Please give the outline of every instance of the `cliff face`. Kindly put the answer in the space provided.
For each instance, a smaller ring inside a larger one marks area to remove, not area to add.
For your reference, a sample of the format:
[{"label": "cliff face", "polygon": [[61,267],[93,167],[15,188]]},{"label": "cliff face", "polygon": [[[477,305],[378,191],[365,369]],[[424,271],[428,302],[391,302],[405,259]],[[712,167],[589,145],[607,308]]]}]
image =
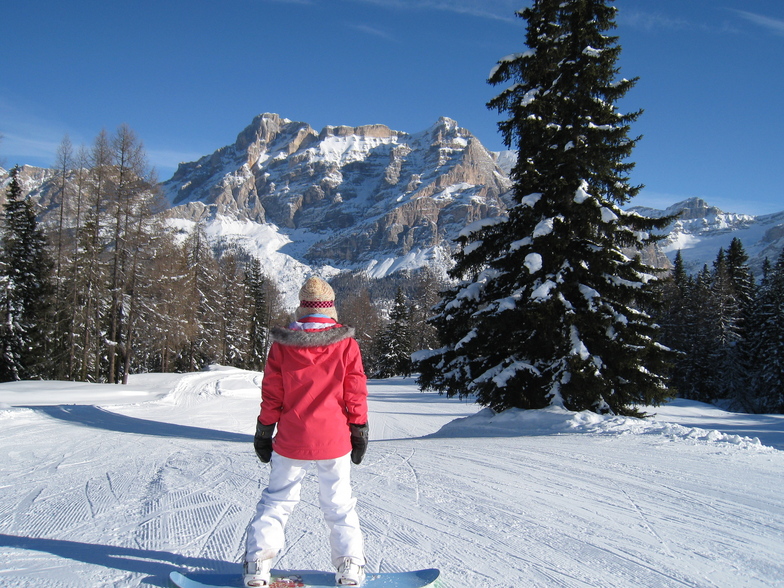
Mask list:
[{"label": "cliff face", "polygon": [[451,120],[444,117],[426,131],[411,135],[380,125],[326,127],[318,133],[305,123],[288,121],[274,114],[262,114],[238,135],[236,142],[194,162],[183,164],[163,187],[175,214],[184,218],[218,214],[261,223],[272,223],[285,230],[301,230],[324,235],[305,252],[308,259],[354,262],[368,260],[380,253],[403,255],[415,247],[431,247],[451,238],[469,221],[500,214],[506,209],[501,197],[512,187],[508,177],[478,140]]}]

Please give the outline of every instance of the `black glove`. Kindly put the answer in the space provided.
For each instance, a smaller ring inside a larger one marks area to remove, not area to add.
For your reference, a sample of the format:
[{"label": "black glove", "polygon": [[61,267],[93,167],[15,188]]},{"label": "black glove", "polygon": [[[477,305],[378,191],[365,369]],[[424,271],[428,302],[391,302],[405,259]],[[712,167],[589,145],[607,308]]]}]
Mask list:
[{"label": "black glove", "polygon": [[369,437],[369,428],[368,424],[356,425],[358,424],[349,424],[351,435],[351,443],[352,447],[351,456],[351,461],[355,464],[360,464],[367,449]]},{"label": "black glove", "polygon": [[272,439],[275,427],[275,424],[268,425],[264,425],[257,421],[256,431],[254,437],[254,449],[261,462],[266,463],[270,462],[272,451]]}]

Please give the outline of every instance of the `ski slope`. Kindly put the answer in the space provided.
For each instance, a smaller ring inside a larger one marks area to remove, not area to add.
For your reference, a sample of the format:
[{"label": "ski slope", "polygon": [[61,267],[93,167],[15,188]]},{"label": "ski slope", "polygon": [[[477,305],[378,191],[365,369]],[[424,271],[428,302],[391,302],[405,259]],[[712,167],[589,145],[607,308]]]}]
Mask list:
[{"label": "ski slope", "polygon": [[[736,415],[699,403],[679,401],[657,410],[657,417],[647,421],[557,410],[513,411],[495,415],[472,404],[419,392],[411,379],[370,382],[371,445],[363,465],[353,468],[353,481],[366,538],[369,570],[394,571],[430,567],[442,568],[446,587],[784,587],[784,415]],[[256,459],[251,443],[258,406],[261,374],[214,366],[210,371],[181,375],[133,375],[128,386],[49,382],[0,383],[0,587],[164,587],[170,570],[202,570],[239,573],[246,526],[265,485],[268,469]],[[302,500],[287,529],[288,543],[278,567],[330,569],[325,529],[312,476],[305,483]]]}]

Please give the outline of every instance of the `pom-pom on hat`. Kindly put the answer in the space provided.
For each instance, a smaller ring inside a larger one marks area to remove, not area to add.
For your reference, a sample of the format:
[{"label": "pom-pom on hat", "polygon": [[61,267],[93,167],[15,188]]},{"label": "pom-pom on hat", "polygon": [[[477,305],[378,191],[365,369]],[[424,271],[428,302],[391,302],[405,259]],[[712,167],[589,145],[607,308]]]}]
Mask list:
[{"label": "pom-pom on hat", "polygon": [[320,278],[316,277],[310,277],[302,287],[299,293],[300,304],[295,313],[295,317],[298,319],[311,314],[324,314],[332,318],[337,321],[337,314],[335,306],[335,295],[333,289],[327,282]]}]

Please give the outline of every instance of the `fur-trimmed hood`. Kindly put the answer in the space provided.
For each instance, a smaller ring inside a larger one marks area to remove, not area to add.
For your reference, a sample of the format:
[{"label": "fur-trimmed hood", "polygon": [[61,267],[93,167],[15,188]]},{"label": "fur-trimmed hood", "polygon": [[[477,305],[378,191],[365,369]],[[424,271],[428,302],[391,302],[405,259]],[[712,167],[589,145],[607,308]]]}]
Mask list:
[{"label": "fur-trimmed hood", "polygon": [[282,345],[297,347],[312,347],[330,345],[341,341],[345,339],[354,337],[355,333],[355,328],[342,325],[321,330],[295,330],[279,327],[272,328],[270,332],[272,340]]}]

